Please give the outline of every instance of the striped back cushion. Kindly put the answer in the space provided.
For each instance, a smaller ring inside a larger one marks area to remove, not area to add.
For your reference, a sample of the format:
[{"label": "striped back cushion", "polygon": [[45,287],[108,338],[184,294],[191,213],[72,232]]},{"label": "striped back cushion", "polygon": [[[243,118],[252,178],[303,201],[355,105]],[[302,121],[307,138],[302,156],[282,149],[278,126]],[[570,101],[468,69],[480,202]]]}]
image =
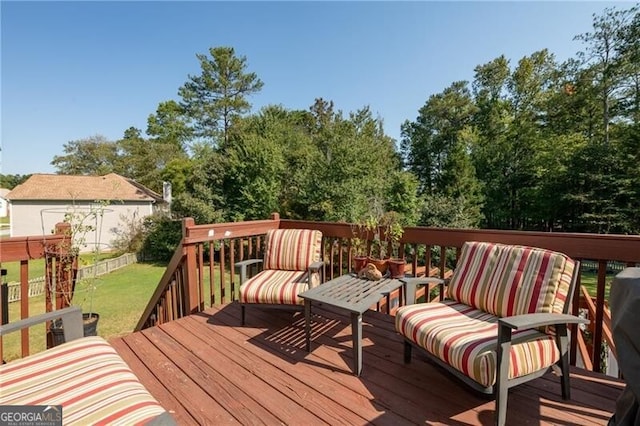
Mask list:
[{"label": "striped back cushion", "polygon": [[[564,307],[574,268],[575,262],[564,254],[544,249],[520,246],[471,242],[466,243],[452,281],[453,288],[449,290],[449,297],[463,303],[500,317],[530,313],[561,313]],[[479,271],[481,267],[488,270]]]},{"label": "striped back cushion", "polygon": [[295,229],[275,229],[267,232],[266,237],[266,247],[264,261],[264,269],[272,269],[302,271],[307,269],[311,263],[315,262],[320,260],[321,245],[322,233],[317,230]]},{"label": "striped back cushion", "polygon": [[490,286],[491,281],[497,258],[498,248],[497,244],[481,242],[466,242],[463,246],[455,269],[448,287],[448,298],[452,299],[470,306],[480,309],[482,309],[482,301],[486,299],[486,293]]}]

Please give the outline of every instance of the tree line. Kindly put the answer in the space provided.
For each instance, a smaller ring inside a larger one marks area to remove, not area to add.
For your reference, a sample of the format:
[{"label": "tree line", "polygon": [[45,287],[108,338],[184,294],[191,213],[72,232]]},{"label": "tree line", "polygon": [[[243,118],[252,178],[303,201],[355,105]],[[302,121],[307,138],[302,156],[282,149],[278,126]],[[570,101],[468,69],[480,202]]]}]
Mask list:
[{"label": "tree line", "polygon": [[[307,110],[293,110],[272,104],[251,115],[249,98],[263,87],[263,82],[248,68],[247,57],[237,55],[232,47],[212,47],[207,54],[198,54],[200,74],[190,75],[178,91],[179,99],[162,102],[148,118],[146,130],[127,128],[122,139],[113,142],[99,136],[68,142],[51,163],[62,174],[92,174],[119,173],[161,193],[163,180],[172,183],[174,196],[172,208],[175,215],[195,217],[197,223],[262,219],[277,210],[283,217],[327,221],[357,222],[375,206],[400,213],[404,225],[415,225],[640,234],[640,16],[638,4],[622,11],[612,7],[593,17],[592,31],[576,36],[583,48],[575,57],[560,63],[546,48],[512,63],[504,55],[475,67],[473,81],[458,81],[426,100],[414,119],[403,123],[399,144],[384,133],[381,117],[375,116],[368,107],[345,113],[328,100],[316,98]],[[20,181],[20,176],[0,176],[1,180]]]}]

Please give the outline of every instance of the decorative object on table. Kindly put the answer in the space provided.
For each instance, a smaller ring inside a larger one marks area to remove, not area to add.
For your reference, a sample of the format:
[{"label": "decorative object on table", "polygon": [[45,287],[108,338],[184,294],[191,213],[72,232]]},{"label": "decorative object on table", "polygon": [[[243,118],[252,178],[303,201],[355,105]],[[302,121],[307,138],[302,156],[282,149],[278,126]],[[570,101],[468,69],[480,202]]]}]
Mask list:
[{"label": "decorative object on table", "polygon": [[369,263],[358,272],[358,278],[365,278],[369,280],[376,281],[382,279],[382,274],[376,267],[373,263]]}]

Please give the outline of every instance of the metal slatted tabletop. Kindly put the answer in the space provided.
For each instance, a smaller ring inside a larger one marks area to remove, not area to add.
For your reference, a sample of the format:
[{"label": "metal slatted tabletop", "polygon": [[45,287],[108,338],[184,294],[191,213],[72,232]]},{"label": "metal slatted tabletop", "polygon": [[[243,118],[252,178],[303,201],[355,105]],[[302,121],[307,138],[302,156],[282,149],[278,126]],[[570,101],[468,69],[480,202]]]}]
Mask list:
[{"label": "metal slatted tabletop", "polygon": [[310,352],[310,337],[311,333],[310,320],[312,303],[321,303],[348,311],[351,315],[354,364],[354,373],[359,376],[362,369],[362,350],[361,346],[362,334],[362,314],[368,310],[372,305],[376,303],[384,296],[404,285],[404,280],[385,278],[377,281],[373,281],[362,278],[358,278],[356,274],[346,274],[299,294],[299,296],[305,299],[305,326],[306,348]]}]

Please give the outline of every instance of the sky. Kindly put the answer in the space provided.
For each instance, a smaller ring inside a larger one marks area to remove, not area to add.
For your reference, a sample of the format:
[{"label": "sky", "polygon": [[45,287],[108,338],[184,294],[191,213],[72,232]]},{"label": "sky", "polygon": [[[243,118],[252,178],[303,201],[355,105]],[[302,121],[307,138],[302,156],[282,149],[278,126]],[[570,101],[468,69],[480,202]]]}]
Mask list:
[{"label": "sky", "polygon": [[177,92],[190,76],[201,74],[196,54],[207,53],[211,47],[232,46],[238,56],[246,56],[248,72],[255,72],[265,84],[261,92],[250,97],[253,113],[272,103],[290,109],[308,109],[317,97],[333,101],[335,108],[345,114],[367,106],[383,120],[385,132],[398,141],[403,121],[414,120],[429,96],[439,93],[456,80],[473,81],[474,68],[504,54],[513,68],[520,59],[546,47],[560,62],[573,57],[585,47],[573,37],[592,30],[592,14],[601,15],[606,7],[631,8],[632,2],[531,2],[515,1],[387,2],[341,1],[309,2],[214,2],[130,1],[13,2],[0,1],[1,30],[0,122],[1,128],[0,174],[56,173],[56,169],[50,164],[55,155],[63,155],[64,144],[98,135],[113,141],[120,139],[130,126],[146,131],[148,116],[155,112],[160,102],[179,99]]}]

